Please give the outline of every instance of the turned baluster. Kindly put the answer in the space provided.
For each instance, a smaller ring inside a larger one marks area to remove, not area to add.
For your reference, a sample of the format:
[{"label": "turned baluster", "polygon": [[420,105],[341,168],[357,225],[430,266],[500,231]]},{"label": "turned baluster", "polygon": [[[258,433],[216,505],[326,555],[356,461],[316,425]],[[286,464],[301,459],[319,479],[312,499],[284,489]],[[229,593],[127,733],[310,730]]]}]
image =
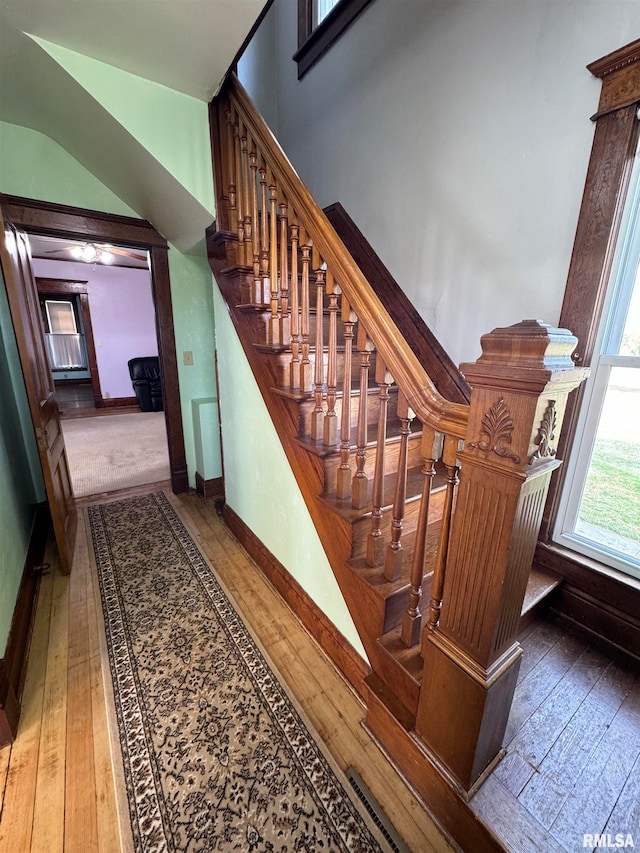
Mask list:
[{"label": "turned baluster", "polygon": [[252,230],[252,253],[254,285],[253,292],[251,298],[252,303],[260,303],[261,280],[260,271],[260,244],[258,224],[259,219],[258,208],[258,201],[257,152],[253,147],[250,153],[250,183],[251,201],[252,221],[253,225]]},{"label": "turned baluster", "polygon": [[348,304],[347,300],[343,297],[342,304],[342,317],[344,325],[344,366],[342,390],[343,394],[340,433],[341,437],[340,448],[340,464],[337,474],[336,494],[339,499],[347,499],[351,497],[351,481],[352,475],[350,462],[351,442],[351,385],[352,353],[354,333],[354,326],[357,321],[357,317]]},{"label": "turned baluster", "polygon": [[443,435],[423,425],[421,445],[424,462],[422,473],[424,477],[418,523],[416,531],[410,578],[409,603],[403,618],[401,637],[403,644],[408,647],[416,645],[420,638],[422,623],[422,615],[419,608],[422,592],[422,586],[424,577],[426,549],[428,533],[430,498],[436,462],[441,456],[443,439]]},{"label": "turned baluster", "polygon": [[269,215],[269,271],[270,293],[270,315],[267,326],[267,342],[273,345],[281,343],[280,332],[278,275],[278,251],[277,210],[277,187],[273,180],[269,185],[269,202],[270,206]]},{"label": "turned baluster", "polygon": [[260,271],[261,283],[259,304],[268,306],[270,299],[269,266],[269,242],[268,219],[267,192],[266,166],[262,163],[259,170],[260,180],[260,191],[261,211],[260,218],[261,222],[260,237]]},{"label": "turned baluster", "polygon": [[245,245],[245,259],[248,260],[251,255],[252,227],[250,209],[249,168],[248,141],[246,127],[240,139],[242,167],[242,189],[243,209],[242,213],[243,217],[243,234]]},{"label": "turned baluster", "polygon": [[337,391],[337,325],[338,303],[341,288],[334,282],[331,272],[327,270],[327,291],[329,295],[329,303],[328,307],[329,315],[328,359],[327,366],[327,410],[323,427],[323,445],[328,446],[335,446],[337,442],[337,426],[338,420],[335,408]]},{"label": "turned baluster", "polygon": [[243,209],[242,186],[242,171],[240,147],[240,133],[239,120],[236,115],[234,126],[235,169],[236,177],[236,204],[237,222],[238,244],[238,256],[240,263],[244,263],[245,258],[244,253],[244,224]]},{"label": "turned baluster", "polygon": [[357,508],[364,508],[368,503],[369,484],[367,475],[365,471],[368,419],[368,388],[371,353],[374,348],[365,331],[360,323],[358,332],[357,349],[360,356],[360,373],[358,419],[356,429],[356,470],[352,482],[352,507]]},{"label": "turned baluster", "polygon": [[398,403],[398,415],[401,423],[399,453],[396,481],[394,493],[393,512],[391,527],[391,538],[386,550],[384,575],[390,581],[396,580],[400,575],[402,566],[403,550],[401,539],[404,521],[406,495],[408,460],[408,446],[410,431],[410,426],[415,414],[409,407],[405,395],[399,392]]},{"label": "turned baluster", "polygon": [[384,545],[381,527],[384,498],[384,486],[386,443],[386,434],[389,394],[390,386],[394,380],[378,354],[376,365],[376,380],[379,390],[378,398],[379,402],[375,465],[371,500],[372,504],[372,514],[371,529],[367,541],[367,565],[372,566],[382,565],[384,558]]},{"label": "turned baluster", "polygon": [[456,486],[459,484],[458,475],[459,467],[457,458],[459,447],[458,439],[446,435],[442,457],[447,473],[447,482],[439,542],[431,588],[431,599],[429,609],[429,627],[432,631],[439,622],[442,603],[442,598],[445,576],[445,570],[449,546],[451,522],[452,518]]},{"label": "turned baluster", "polygon": [[311,435],[314,440],[321,440],[323,436],[324,411],[323,407],[324,377],[324,347],[323,338],[324,304],[325,272],[324,268],[319,268],[315,271],[316,291],[316,306],[315,353],[314,388],[315,405],[312,413],[311,424]]},{"label": "turned baluster", "polygon": [[298,290],[299,286],[298,277],[298,260],[299,226],[293,223],[290,227],[291,257],[290,313],[291,319],[290,331],[291,337],[291,359],[289,373],[289,384],[292,390],[298,390],[300,386],[300,369],[299,365],[300,351],[300,323]]},{"label": "turned baluster", "polygon": [[310,393],[312,389],[312,366],[309,355],[310,351],[310,291],[309,272],[311,260],[311,245],[305,242],[302,246],[302,256],[301,260],[302,272],[301,297],[301,315],[300,319],[301,327],[301,357],[299,375],[299,387],[301,392]]},{"label": "turned baluster", "polygon": [[280,332],[280,342],[286,344],[290,343],[290,326],[289,295],[288,247],[288,203],[284,199],[280,204],[280,267],[279,274],[280,296],[280,321],[281,325]]},{"label": "turned baluster", "polygon": [[[236,194],[235,171],[235,154],[233,124],[231,109],[228,107],[226,112],[227,124],[227,146],[228,180],[228,189],[229,209],[230,213],[236,209]],[[231,216],[230,223],[234,220]]]}]

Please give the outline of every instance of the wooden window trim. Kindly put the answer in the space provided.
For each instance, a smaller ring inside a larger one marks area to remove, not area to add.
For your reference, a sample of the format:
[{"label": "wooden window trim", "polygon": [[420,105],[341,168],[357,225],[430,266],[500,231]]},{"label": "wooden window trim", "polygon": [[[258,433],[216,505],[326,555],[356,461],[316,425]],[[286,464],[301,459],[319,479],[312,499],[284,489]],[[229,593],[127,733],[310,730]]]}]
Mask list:
[{"label": "wooden window trim", "polygon": [[[587,66],[588,70],[603,81],[597,113],[593,117],[596,127],[559,324],[571,330],[579,338],[574,360],[578,366],[589,366],[592,359],[630,181],[634,157],[640,132],[640,123],[636,115],[640,98],[640,39]],[[569,398],[562,432],[558,444],[558,457],[566,460],[571,452],[585,385]],[[557,511],[565,470],[563,465],[554,475],[548,495],[541,532],[541,540],[549,539]]]},{"label": "wooden window trim", "polygon": [[293,58],[298,64],[298,79],[302,78],[311,67],[330,47],[365,9],[372,0],[341,0],[320,23],[317,27],[313,28],[312,17],[313,0],[298,0],[298,49]]}]

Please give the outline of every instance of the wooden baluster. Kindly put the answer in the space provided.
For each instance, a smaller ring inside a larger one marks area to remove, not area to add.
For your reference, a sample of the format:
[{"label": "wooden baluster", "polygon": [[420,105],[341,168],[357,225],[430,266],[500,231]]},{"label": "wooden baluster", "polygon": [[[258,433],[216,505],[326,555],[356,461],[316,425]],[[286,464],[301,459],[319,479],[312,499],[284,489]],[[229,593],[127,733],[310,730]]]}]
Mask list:
[{"label": "wooden baluster", "polygon": [[251,297],[251,302],[255,304],[260,304],[261,283],[260,268],[260,244],[258,224],[259,220],[257,162],[258,156],[254,146],[250,153],[250,181],[252,228],[252,252],[254,285]]},{"label": "wooden baluster", "polygon": [[279,296],[278,279],[278,243],[277,214],[277,187],[272,176],[269,186],[269,271],[270,293],[270,315],[267,326],[267,342],[273,345],[281,343],[280,336]]},{"label": "wooden baluster", "polygon": [[302,267],[301,312],[301,359],[299,367],[299,387],[301,392],[310,393],[312,389],[312,365],[309,357],[310,345],[310,292],[309,271],[311,260],[311,243],[303,243],[301,263]]},{"label": "wooden baluster", "polygon": [[280,315],[281,319],[280,338],[280,342],[289,345],[291,336],[291,323],[289,305],[289,281],[288,258],[288,203],[284,199],[280,204],[280,267],[279,274],[280,296]]},{"label": "wooden baluster", "polygon": [[429,513],[431,491],[435,474],[435,464],[442,454],[443,435],[423,425],[421,443],[424,465],[422,472],[424,477],[419,516],[416,532],[410,578],[409,603],[403,618],[401,637],[403,644],[408,647],[416,645],[420,638],[422,623],[422,615],[419,608],[421,598],[424,575],[426,548],[428,535]]},{"label": "wooden baluster", "polygon": [[337,325],[338,301],[341,292],[339,286],[335,283],[332,273],[327,269],[327,292],[329,296],[329,328],[327,374],[327,410],[323,427],[323,445],[334,447],[337,443],[337,428],[338,420],[335,408],[337,391]]},{"label": "wooden baluster", "polygon": [[325,271],[322,267],[314,270],[316,285],[316,313],[315,350],[314,391],[315,404],[311,420],[311,437],[315,440],[323,440],[323,427],[325,415],[323,407],[324,377],[324,343],[323,339]]},{"label": "wooden baluster", "polygon": [[235,172],[236,182],[236,204],[237,222],[238,244],[238,259],[241,264],[245,263],[244,244],[244,226],[243,209],[242,186],[242,174],[240,144],[240,133],[239,120],[237,114],[234,123]]},{"label": "wooden baluster", "polygon": [[357,321],[357,316],[350,308],[347,301],[343,296],[342,303],[342,318],[344,325],[344,360],[342,392],[343,392],[340,434],[341,438],[340,447],[340,465],[338,469],[336,491],[337,497],[344,500],[351,497],[351,480],[352,476],[350,462],[351,440],[351,384],[352,354],[354,334],[354,326]]},{"label": "wooden baluster", "polygon": [[300,320],[299,297],[298,264],[299,226],[293,223],[290,227],[291,257],[290,296],[290,308],[291,324],[290,328],[291,338],[291,359],[289,373],[289,384],[292,390],[298,390],[300,386],[300,370],[299,366],[300,350]]},{"label": "wooden baluster", "polygon": [[374,476],[372,491],[372,516],[371,529],[367,541],[367,565],[376,567],[384,562],[384,545],[381,527],[384,496],[384,486],[386,443],[386,434],[389,394],[389,389],[393,379],[378,353],[376,364],[376,379],[379,389],[379,399],[378,422]]},{"label": "wooden baluster", "polygon": [[442,603],[442,595],[445,577],[445,569],[449,545],[451,524],[456,486],[459,484],[458,475],[459,467],[457,457],[459,449],[459,441],[455,438],[446,435],[442,457],[447,473],[447,484],[438,547],[431,588],[431,598],[429,610],[429,627],[432,631],[439,622]]},{"label": "wooden baluster", "polygon": [[368,388],[371,353],[374,348],[365,331],[360,323],[358,332],[357,349],[360,356],[360,379],[358,417],[356,431],[356,470],[352,482],[352,507],[357,508],[363,508],[369,503],[369,481],[365,471],[368,419]]},{"label": "wooden baluster", "polygon": [[227,138],[228,176],[228,190],[229,208],[231,219],[232,223],[235,217],[236,203],[235,163],[234,133],[232,115],[230,106],[228,106],[226,111],[227,125]]},{"label": "wooden baluster", "polygon": [[401,422],[399,455],[394,495],[393,512],[391,527],[391,539],[385,553],[385,577],[391,581],[396,580],[401,574],[403,551],[401,539],[403,527],[406,498],[408,455],[408,443],[410,432],[410,426],[415,414],[409,407],[405,396],[400,392],[398,398],[398,415]]},{"label": "wooden baluster", "polygon": [[248,262],[252,255],[252,250],[251,246],[252,240],[252,227],[250,210],[251,196],[250,191],[249,174],[248,136],[246,127],[244,127],[240,140],[242,167],[242,197],[243,203],[242,207],[243,225],[243,235],[245,246],[245,262]]},{"label": "wooden baluster", "polygon": [[269,242],[268,219],[266,166],[262,163],[259,170],[260,180],[261,222],[260,247],[260,267],[261,287],[259,304],[267,306],[270,301],[269,262]]}]

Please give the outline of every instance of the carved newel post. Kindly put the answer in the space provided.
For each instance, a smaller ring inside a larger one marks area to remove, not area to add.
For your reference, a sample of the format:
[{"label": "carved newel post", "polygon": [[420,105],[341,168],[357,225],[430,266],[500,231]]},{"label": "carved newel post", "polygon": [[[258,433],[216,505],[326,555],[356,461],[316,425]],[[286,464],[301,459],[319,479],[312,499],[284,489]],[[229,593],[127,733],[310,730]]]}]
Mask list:
[{"label": "carved newel post", "polygon": [[568,394],[582,382],[588,371],[574,368],[571,356],[578,340],[566,330],[552,328],[538,321],[529,320],[504,329],[497,329],[482,338],[482,355],[476,363],[462,365],[462,370],[473,389],[465,448],[460,453],[460,482],[447,560],[439,625],[423,634],[424,673],[415,730],[447,772],[468,792],[499,755],[513,696],[522,651],[516,639],[523,602],[551,474],[560,463],[555,457],[555,441],[559,435]]}]

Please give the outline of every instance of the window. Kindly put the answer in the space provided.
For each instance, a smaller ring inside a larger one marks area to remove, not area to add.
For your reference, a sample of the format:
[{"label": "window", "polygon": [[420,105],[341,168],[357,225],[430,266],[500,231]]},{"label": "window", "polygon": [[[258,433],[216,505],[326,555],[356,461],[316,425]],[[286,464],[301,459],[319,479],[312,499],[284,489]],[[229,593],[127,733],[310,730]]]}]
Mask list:
[{"label": "window", "polygon": [[589,378],[577,426],[573,452],[568,466],[553,539],[569,548],[636,577],[640,577],[640,163],[640,156],[636,153],[634,171],[603,314],[600,324]]},{"label": "window", "polygon": [[77,334],[77,329],[73,304],[69,301],[54,300],[46,299],[45,304],[47,327],[47,331],[53,334]]},{"label": "window", "polygon": [[373,0],[298,0],[298,50],[293,59],[298,63],[298,77],[300,80],[309,69],[328,49]]}]

